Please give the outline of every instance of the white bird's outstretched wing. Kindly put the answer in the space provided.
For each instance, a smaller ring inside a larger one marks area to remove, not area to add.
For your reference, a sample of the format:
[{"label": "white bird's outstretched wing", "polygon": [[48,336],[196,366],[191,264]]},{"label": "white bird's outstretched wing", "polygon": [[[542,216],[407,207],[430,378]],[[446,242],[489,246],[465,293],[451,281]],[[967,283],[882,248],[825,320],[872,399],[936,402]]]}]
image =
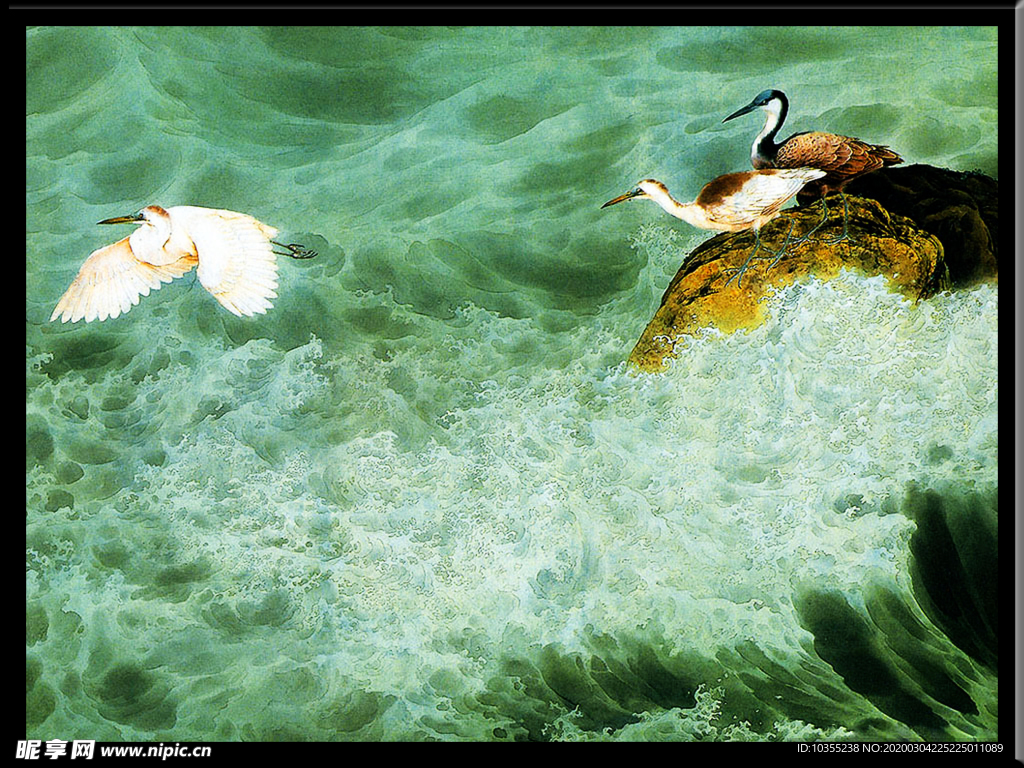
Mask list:
[{"label": "white bird's outstretched wing", "polygon": [[249,316],[266,311],[273,306],[269,299],[277,297],[277,263],[270,239],[277,235],[277,230],[249,216],[231,211],[182,206],[169,209],[175,218],[181,217],[195,246],[199,257],[198,276],[201,283],[226,309],[238,316]]},{"label": "white bird's outstretched wing", "polygon": [[156,266],[139,260],[134,256],[127,237],[117,242],[94,251],[83,264],[71,285],[58,302],[51,316],[51,321],[60,316],[62,322],[76,322],[84,318],[86,322],[117,317],[139,303],[139,296],[148,295],[151,289],[159,289],[161,284],[182,276],[198,263],[193,256],[186,256],[169,265]]}]

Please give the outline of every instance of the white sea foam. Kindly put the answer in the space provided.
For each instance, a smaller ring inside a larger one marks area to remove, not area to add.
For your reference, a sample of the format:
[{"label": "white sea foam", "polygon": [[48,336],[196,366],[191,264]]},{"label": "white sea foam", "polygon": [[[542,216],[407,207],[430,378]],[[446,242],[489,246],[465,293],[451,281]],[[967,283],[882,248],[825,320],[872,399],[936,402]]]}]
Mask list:
[{"label": "white sea foam", "polygon": [[[62,70],[57,31],[29,32],[31,54],[78,85],[74,97],[42,93],[30,72],[27,390],[27,572],[30,736],[111,739],[618,739],[995,738],[994,679],[979,650],[937,625],[927,596],[927,531],[936,518],[994,533],[998,459],[997,288],[989,284],[911,304],[877,279],[851,274],[789,286],[768,300],[766,324],[746,334],[701,333],[664,375],[634,375],[623,363],[683,256],[702,236],[634,213],[597,218],[600,200],[678,160],[651,138],[663,133],[699,164],[681,182],[694,189],[720,169],[709,158],[726,140],[715,122],[759,90],[762,78],[728,104],[679,93],[676,81],[696,42],[682,30],[629,32],[658,44],[652,86],[638,102],[639,74],[623,63],[637,41],[569,46],[557,31],[522,32],[499,67],[481,41],[505,45],[497,30],[434,33],[434,48],[390,32],[353,31],[355,41],[382,46],[379,82],[363,58],[319,81],[315,73],[340,50],[326,30],[301,46],[298,32],[68,31],[88,51],[94,38],[116,43],[116,66]],[[202,291],[169,285],[112,324],[44,325],[51,304],[98,238],[83,225],[155,198],[240,209],[318,240],[319,259],[284,263],[276,307],[254,324],[226,316]],[[144,88],[137,128],[171,138],[152,160],[90,147],[113,87]],[[803,91],[828,130],[842,126],[824,76]],[[953,143],[933,163],[991,152],[995,130]],[[567,74],[536,56],[568,56],[582,92],[542,99]],[[858,76],[856,102],[918,101]],[[409,75],[450,52],[452,80],[432,87]],[[875,662],[896,694],[880,699],[854,672]],[[276,77],[301,76],[313,95],[337,92],[338,103],[315,105]],[[192,42],[199,72],[172,65],[176,34]],[[853,664],[837,653],[825,619],[848,631]],[[925,518],[912,501],[932,490],[944,512]],[[78,118],[77,154],[52,154]],[[911,129],[898,119],[883,139],[897,148]],[[266,88],[242,64],[266,58]],[[211,100],[188,95],[197,81],[211,82]],[[925,60],[935,52],[923,43],[907,54]],[[725,84],[728,61],[707,63]],[[738,161],[748,149],[729,132]],[[877,639],[859,644],[861,623]],[[961,41],[984,51],[986,37]],[[793,63],[789,80],[811,64]]]}]

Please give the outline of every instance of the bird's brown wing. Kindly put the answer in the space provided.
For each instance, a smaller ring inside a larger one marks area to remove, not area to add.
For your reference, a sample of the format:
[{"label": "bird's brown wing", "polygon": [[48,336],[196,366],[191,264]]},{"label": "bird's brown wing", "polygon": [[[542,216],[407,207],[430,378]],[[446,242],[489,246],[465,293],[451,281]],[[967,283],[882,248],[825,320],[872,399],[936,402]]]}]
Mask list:
[{"label": "bird's brown wing", "polygon": [[810,166],[827,171],[834,180],[849,179],[889,165],[901,163],[903,158],[883,145],[873,145],[851,137],[819,132],[809,132],[791,137],[779,149],[776,159],[776,165],[781,168],[791,168],[801,166]]},{"label": "bird's brown wing", "polygon": [[194,257],[186,256],[171,264],[156,266],[139,260],[134,256],[127,237],[118,242],[94,251],[83,264],[71,285],[58,302],[51,316],[51,321],[60,316],[62,322],[76,322],[83,319],[87,322],[117,317],[138,303],[140,295],[148,295],[151,289],[159,289],[161,284],[182,276],[198,263]]},{"label": "bird's brown wing", "polygon": [[266,311],[273,306],[269,299],[277,297],[277,264],[270,240],[278,231],[246,215],[229,211],[181,207],[174,212],[184,212],[189,234],[196,247],[199,259],[198,276],[201,283],[226,309],[238,316],[249,316]]},{"label": "bird's brown wing", "polygon": [[[771,169],[727,175],[727,185],[716,190],[707,185],[698,198],[698,204],[704,199],[706,214],[714,221],[733,231],[760,225],[777,215],[782,206],[792,198],[808,181],[824,176],[824,172],[816,169],[800,168],[796,169]],[[722,196],[714,202],[712,196],[716,191]]]}]

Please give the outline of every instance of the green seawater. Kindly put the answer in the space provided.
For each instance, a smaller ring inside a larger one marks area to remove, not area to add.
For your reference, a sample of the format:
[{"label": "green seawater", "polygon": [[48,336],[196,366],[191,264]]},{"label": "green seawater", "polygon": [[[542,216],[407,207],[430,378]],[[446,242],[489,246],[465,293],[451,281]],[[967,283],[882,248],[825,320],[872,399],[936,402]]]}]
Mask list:
[{"label": "green seawater", "polygon": [[[599,208],[643,178],[657,177],[687,201],[715,175],[745,169],[761,117],[721,121],[770,86],[786,91],[792,104],[784,133],[824,129],[891,146],[909,162],[997,174],[996,29],[979,27],[321,28],[27,28],[26,589],[27,737],[36,739],[189,740],[996,740],[998,288],[990,283],[913,304],[860,274],[795,284],[767,300],[767,323],[750,333],[700,335],[666,374],[632,375],[623,364],[687,252],[708,237],[645,203]],[[229,315],[190,275],[152,293],[125,315],[102,323],[52,324],[48,316],[89,252],[130,232],[93,224],[151,203],[225,208],[249,213],[320,253],[310,261],[281,260],[278,296],[268,314],[244,319]]]}]

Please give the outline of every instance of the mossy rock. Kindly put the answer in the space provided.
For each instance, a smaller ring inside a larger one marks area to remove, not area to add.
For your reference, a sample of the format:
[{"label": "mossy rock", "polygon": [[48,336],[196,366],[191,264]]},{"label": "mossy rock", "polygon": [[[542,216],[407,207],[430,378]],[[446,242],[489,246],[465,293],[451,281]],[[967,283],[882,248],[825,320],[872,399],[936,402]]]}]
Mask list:
[{"label": "mossy rock", "polygon": [[[663,371],[675,354],[675,343],[685,335],[694,335],[698,329],[713,326],[726,333],[755,328],[765,320],[763,300],[768,291],[812,276],[831,280],[844,268],[859,271],[868,276],[885,275],[892,289],[917,302],[950,287],[942,242],[907,218],[889,213],[878,201],[845,195],[827,197],[828,215],[826,220],[821,202],[784,212],[761,229],[762,250],[737,280],[736,273],[756,246],[753,232],[720,234],[696,247],[669,285],[656,312],[629,357],[629,363],[644,372]],[[772,252],[782,252],[776,264]]]},{"label": "mossy rock", "polygon": [[998,249],[999,239],[998,216],[998,181],[980,172],[962,172],[920,164],[883,169],[853,180],[845,190],[849,194],[876,200],[891,213],[909,217],[918,227],[938,237],[942,243],[953,289],[970,287],[982,281],[998,279]]}]

